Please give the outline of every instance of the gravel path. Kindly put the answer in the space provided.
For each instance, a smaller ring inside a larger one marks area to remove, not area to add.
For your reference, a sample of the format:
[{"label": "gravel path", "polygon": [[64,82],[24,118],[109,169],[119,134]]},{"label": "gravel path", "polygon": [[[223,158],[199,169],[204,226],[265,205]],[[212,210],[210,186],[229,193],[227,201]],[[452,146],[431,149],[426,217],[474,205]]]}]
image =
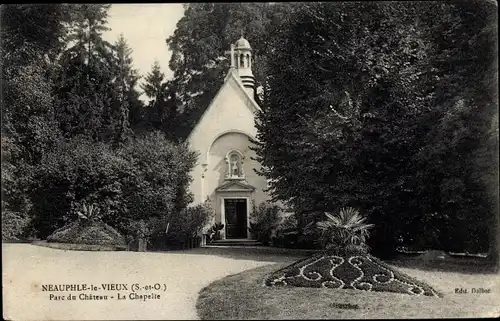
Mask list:
[{"label": "gravel path", "polygon": [[[178,252],[149,252],[145,253],[129,252],[99,252],[67,251],[26,244],[2,244],[3,266],[2,272],[3,282],[4,319],[17,320],[70,320],[121,319],[126,320],[149,319],[198,319],[195,304],[200,290],[212,282],[223,277],[261,266],[296,259],[282,255],[249,253],[242,249],[208,249],[204,248]],[[100,287],[104,283],[126,284],[129,290],[115,291],[86,291],[85,294],[108,295],[108,300],[81,300],[77,298],[82,292],[72,292],[78,300],[68,300],[68,292],[52,292],[42,291],[42,285],[55,284],[92,284]],[[160,294],[160,299],[143,301],[130,299],[131,285],[136,283],[142,285],[166,284],[166,291],[149,291],[143,288],[138,294]],[[63,296],[65,300],[49,300],[50,293]],[[117,300],[118,293],[126,300]]]}]

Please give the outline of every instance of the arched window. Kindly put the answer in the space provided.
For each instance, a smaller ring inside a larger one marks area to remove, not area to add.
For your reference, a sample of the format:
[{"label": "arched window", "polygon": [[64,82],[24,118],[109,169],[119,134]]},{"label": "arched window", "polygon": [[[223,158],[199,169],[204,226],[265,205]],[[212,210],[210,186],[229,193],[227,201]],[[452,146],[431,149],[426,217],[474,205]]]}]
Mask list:
[{"label": "arched window", "polygon": [[245,68],[245,59],[244,54],[241,54],[240,57],[240,66],[241,68]]},{"label": "arched window", "polygon": [[243,163],[243,157],[241,153],[239,151],[233,150],[228,153],[226,157],[226,161],[228,166],[226,174],[226,178],[231,179],[233,179],[244,178]]}]

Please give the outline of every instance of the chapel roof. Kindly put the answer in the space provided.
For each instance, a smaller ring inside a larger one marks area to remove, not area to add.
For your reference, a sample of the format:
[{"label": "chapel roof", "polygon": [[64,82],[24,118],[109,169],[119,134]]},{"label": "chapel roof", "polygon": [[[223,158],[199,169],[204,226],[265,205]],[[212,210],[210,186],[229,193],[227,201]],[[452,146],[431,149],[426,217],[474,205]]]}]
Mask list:
[{"label": "chapel roof", "polygon": [[217,97],[221,92],[224,87],[229,85],[229,83],[234,81],[234,84],[236,84],[237,91],[241,93],[245,99],[249,104],[246,106],[250,106],[255,110],[261,110],[261,108],[257,102],[246,92],[242,82],[234,69],[230,69],[226,76],[222,85],[219,89],[216,95],[199,116],[196,117],[197,119],[190,131],[186,139],[189,140],[194,131],[197,126],[201,121],[208,110],[210,108]]}]

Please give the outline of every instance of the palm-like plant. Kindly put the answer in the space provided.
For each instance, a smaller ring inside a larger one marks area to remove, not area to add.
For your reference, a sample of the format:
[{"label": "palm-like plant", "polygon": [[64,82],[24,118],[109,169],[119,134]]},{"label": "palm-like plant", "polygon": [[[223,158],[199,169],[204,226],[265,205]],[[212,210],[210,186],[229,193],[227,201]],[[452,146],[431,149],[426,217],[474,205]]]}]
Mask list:
[{"label": "palm-like plant", "polygon": [[218,240],[221,238],[221,232],[220,232],[224,227],[225,226],[224,224],[220,222],[218,224],[217,222],[213,224],[207,232],[209,240],[210,243],[213,239]]},{"label": "palm-like plant", "polygon": [[368,246],[366,245],[366,241],[369,236],[369,229],[373,227],[373,224],[366,224],[365,219],[359,212],[358,210],[351,207],[346,208],[342,208],[339,213],[334,215],[325,212],[326,220],[318,222],[315,225],[320,232],[320,240],[324,248],[328,251],[339,253],[368,253]]},{"label": "palm-like plant", "polygon": [[81,211],[77,211],[79,218],[88,221],[96,221],[100,219],[101,218],[99,208],[95,205],[91,204],[89,205],[83,204],[82,209]]}]

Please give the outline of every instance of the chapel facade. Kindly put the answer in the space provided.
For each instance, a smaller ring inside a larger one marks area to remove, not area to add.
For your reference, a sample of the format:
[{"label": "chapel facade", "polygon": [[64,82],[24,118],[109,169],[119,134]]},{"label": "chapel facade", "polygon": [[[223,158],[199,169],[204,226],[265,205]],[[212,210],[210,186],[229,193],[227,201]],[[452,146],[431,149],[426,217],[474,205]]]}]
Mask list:
[{"label": "chapel facade", "polygon": [[267,181],[265,177],[257,175],[253,169],[260,169],[260,164],[253,159],[257,155],[249,148],[252,146],[251,139],[255,139],[257,132],[255,125],[255,113],[261,109],[254,99],[255,80],[252,71],[252,49],[248,41],[242,37],[228,51],[231,61],[231,65],[223,84],[210,104],[190,134],[187,140],[193,150],[198,151],[200,155],[197,164],[191,173],[193,180],[190,186],[190,190],[194,195],[194,204],[200,204],[208,199],[215,211],[215,222],[220,222],[224,224],[224,228],[221,232],[222,239],[250,239],[251,235],[248,230],[253,201],[257,205],[269,199],[268,195],[263,191],[267,188]]}]

